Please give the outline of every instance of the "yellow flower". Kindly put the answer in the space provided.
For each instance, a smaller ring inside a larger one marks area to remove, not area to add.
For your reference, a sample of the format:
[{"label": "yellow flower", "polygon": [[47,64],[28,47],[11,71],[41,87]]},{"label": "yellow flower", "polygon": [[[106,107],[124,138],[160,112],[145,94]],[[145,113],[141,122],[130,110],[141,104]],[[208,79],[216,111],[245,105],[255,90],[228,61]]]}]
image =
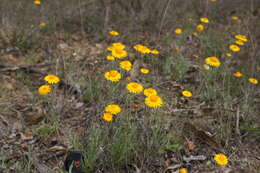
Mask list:
[{"label": "yellow flower", "polygon": [[230,53],[226,53],[227,58],[228,57],[231,57],[233,55]]},{"label": "yellow flower", "polygon": [[114,104],[109,104],[111,105],[107,105],[105,108],[105,111],[114,115],[120,113],[121,111],[121,109],[119,105]]},{"label": "yellow flower", "polygon": [[117,43],[113,43],[112,45],[107,48],[107,50],[112,51],[114,49],[125,49],[125,45],[120,42],[115,42]]},{"label": "yellow flower", "polygon": [[43,28],[44,27],[48,24],[44,22],[40,23],[39,26]]},{"label": "yellow flower", "polygon": [[226,155],[219,153],[220,154],[216,154],[214,157],[215,162],[219,165],[222,166],[229,164],[228,163],[228,159]]},{"label": "yellow flower", "polygon": [[126,60],[127,61],[121,61],[120,63],[120,67],[123,69],[127,71],[131,70],[132,66],[132,63],[131,62]]},{"label": "yellow flower", "polygon": [[50,75],[52,74],[45,76],[44,79],[46,81],[50,84],[55,84],[59,82],[60,81],[59,77],[55,76],[57,75]]},{"label": "yellow flower", "polygon": [[203,23],[209,23],[209,19],[205,17],[201,18],[200,17],[200,21]]},{"label": "yellow flower", "polygon": [[106,59],[111,61],[115,60],[115,57],[111,56],[106,56]]},{"label": "yellow flower", "polygon": [[183,92],[182,90],[182,95],[186,97],[192,97],[192,93],[190,91],[186,90],[184,90]]},{"label": "yellow flower", "polygon": [[235,38],[244,42],[247,42],[247,37],[245,35],[237,34],[239,35],[235,35]]},{"label": "yellow flower", "polygon": [[236,42],[235,43],[242,46],[243,44],[244,46],[244,42],[241,40],[236,40]]},{"label": "yellow flower", "polygon": [[230,44],[232,45],[229,45],[229,49],[233,51],[233,52],[237,52],[240,51],[240,47],[234,44]]},{"label": "yellow flower", "polygon": [[113,120],[113,115],[110,113],[104,113],[102,117],[105,121],[110,122]]},{"label": "yellow flower", "polygon": [[155,54],[155,55],[159,54],[159,51],[154,49],[155,50],[151,50],[150,52],[151,54]]},{"label": "yellow flower", "polygon": [[119,34],[117,31],[113,30],[108,33],[113,36],[118,36]]},{"label": "yellow flower", "polygon": [[36,5],[40,5],[41,3],[41,1],[39,0],[35,0],[33,3]]},{"label": "yellow flower", "polygon": [[231,19],[234,20],[238,20],[240,18],[237,16],[232,16]]},{"label": "yellow flower", "polygon": [[233,77],[234,76],[239,78],[243,76],[244,75],[240,72],[237,72],[233,73]]},{"label": "yellow flower", "polygon": [[140,84],[136,82],[131,82],[129,83],[128,83],[126,87],[130,93],[139,93],[143,91],[143,86]]},{"label": "yellow flower", "polygon": [[160,107],[162,106],[163,102],[161,98],[157,95],[151,95],[145,98],[145,104],[149,107],[155,108]]},{"label": "yellow flower", "polygon": [[39,87],[38,90],[39,94],[44,95],[45,95],[51,92],[52,89],[50,85],[43,85]]},{"label": "yellow flower", "polygon": [[260,67],[257,67],[257,71],[260,71]]},{"label": "yellow flower", "polygon": [[253,84],[258,84],[258,80],[255,78],[249,78],[248,81]]},{"label": "yellow flower", "polygon": [[128,55],[126,51],[122,49],[114,48],[112,51],[112,56],[113,56],[120,59],[124,58]]},{"label": "yellow flower", "polygon": [[177,29],[176,28],[174,32],[177,34],[181,34],[182,33],[182,29],[178,28]]},{"label": "yellow flower", "polygon": [[138,44],[134,46],[134,48],[135,50],[140,52],[144,54],[146,53],[150,53],[151,51],[148,47],[140,44]]},{"label": "yellow flower", "polygon": [[118,71],[114,70],[112,70],[105,73],[105,77],[108,81],[109,80],[113,82],[117,82],[121,79],[121,75]]},{"label": "yellow flower", "polygon": [[211,57],[209,57],[205,59],[205,63],[211,66],[218,67],[222,64],[221,63],[217,57],[213,56]]},{"label": "yellow flower", "polygon": [[155,89],[151,88],[146,88],[148,89],[144,89],[144,95],[146,96],[157,95],[157,91]]},{"label": "yellow flower", "polygon": [[142,69],[141,67],[140,72],[144,74],[148,74],[149,73],[149,69],[143,68]]},{"label": "yellow flower", "polygon": [[131,81],[133,79],[130,77],[126,77],[126,81]]},{"label": "yellow flower", "polygon": [[188,173],[188,170],[185,168],[181,168],[179,171],[179,173]]},{"label": "yellow flower", "polygon": [[198,31],[203,31],[204,29],[204,25],[200,24],[198,24],[196,28]]}]

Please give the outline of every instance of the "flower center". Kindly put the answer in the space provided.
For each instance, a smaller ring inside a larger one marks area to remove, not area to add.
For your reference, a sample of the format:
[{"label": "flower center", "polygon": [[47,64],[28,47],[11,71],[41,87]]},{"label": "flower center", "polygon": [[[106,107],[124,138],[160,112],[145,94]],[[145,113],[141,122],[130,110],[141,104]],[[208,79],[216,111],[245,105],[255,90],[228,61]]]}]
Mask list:
[{"label": "flower center", "polygon": [[123,50],[119,49],[117,49],[114,51],[118,54],[122,54],[123,52]]},{"label": "flower center", "polygon": [[150,100],[153,102],[157,102],[158,99],[156,95],[152,95],[151,97],[150,95]]},{"label": "flower center", "polygon": [[111,71],[110,74],[111,77],[116,77],[117,73],[116,71]]},{"label": "flower center", "polygon": [[138,86],[139,85],[135,83],[131,86],[134,88],[137,88]]}]

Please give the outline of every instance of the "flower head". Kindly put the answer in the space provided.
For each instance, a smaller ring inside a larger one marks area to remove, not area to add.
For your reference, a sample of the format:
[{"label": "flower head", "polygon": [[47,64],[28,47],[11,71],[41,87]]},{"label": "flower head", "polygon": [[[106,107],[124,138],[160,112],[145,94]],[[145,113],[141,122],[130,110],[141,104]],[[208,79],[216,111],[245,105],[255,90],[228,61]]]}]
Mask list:
[{"label": "flower head", "polygon": [[50,85],[43,85],[39,87],[38,90],[39,94],[41,95],[45,95],[51,92],[52,89]]},{"label": "flower head", "polygon": [[135,50],[140,52],[144,54],[149,53],[152,51],[146,46],[139,44],[135,45],[134,48]]},{"label": "flower head", "polygon": [[126,51],[122,49],[121,49],[116,48],[112,49],[112,56],[120,59],[124,58],[128,55]]},{"label": "flower head", "polygon": [[188,173],[188,170],[185,168],[181,168],[179,171],[179,173]]},{"label": "flower head", "polygon": [[190,91],[186,90],[184,90],[183,92],[182,90],[182,95],[186,97],[192,97],[192,93]]},{"label": "flower head", "polygon": [[247,37],[245,35],[237,34],[239,35],[235,35],[235,38],[244,42],[247,42]]},{"label": "flower head", "polygon": [[149,73],[149,69],[143,68],[142,69],[141,67],[140,72],[144,74],[148,74]]},{"label": "flower head", "polygon": [[115,104],[109,104],[111,105],[107,105],[105,108],[105,111],[114,115],[120,113],[121,111],[121,109],[119,105]]},{"label": "flower head", "polygon": [[113,119],[113,115],[110,113],[106,113],[108,112],[104,113],[102,117],[103,119],[104,120],[108,122],[111,122]]},{"label": "flower head", "polygon": [[105,77],[108,81],[109,80],[113,82],[117,82],[121,79],[121,75],[118,71],[114,70],[112,70],[105,73]]},{"label": "flower head", "polygon": [[113,30],[108,33],[113,36],[118,36],[119,34],[120,33],[114,30]]},{"label": "flower head", "polygon": [[249,78],[248,81],[253,84],[258,84],[258,80],[255,78]]},{"label": "flower head", "polygon": [[140,84],[136,82],[131,82],[129,83],[128,83],[126,87],[130,93],[139,93],[143,91],[143,86]]},{"label": "flower head", "polygon": [[54,75],[50,75],[52,74],[46,76],[45,75],[44,80],[50,84],[55,84],[59,82],[60,80],[58,76]]},{"label": "flower head", "polygon": [[155,49],[153,50],[151,50],[150,53],[155,55],[159,54],[159,51]]},{"label": "flower head", "polygon": [[232,16],[231,19],[234,20],[239,20],[239,17],[237,16]]},{"label": "flower head", "polygon": [[229,45],[229,49],[233,51],[233,52],[237,52],[240,51],[240,47],[234,44],[230,44],[232,45]]},{"label": "flower head", "polygon": [[155,108],[160,107],[162,106],[163,102],[161,98],[157,95],[151,95],[145,98],[145,104],[149,107]]},{"label": "flower head", "polygon": [[120,42],[116,42],[114,43],[110,46],[107,48],[107,50],[112,51],[114,49],[125,49],[125,45]]},{"label": "flower head", "polygon": [[209,57],[205,59],[205,63],[211,66],[218,67],[222,64],[221,63],[217,57],[213,56],[211,57]]},{"label": "flower head", "polygon": [[215,162],[219,165],[222,166],[229,164],[228,163],[228,159],[226,155],[219,153],[220,154],[216,154],[214,157]]},{"label": "flower head", "polygon": [[157,91],[155,89],[151,88],[146,88],[148,89],[144,89],[144,95],[146,96],[157,95]]},{"label": "flower head", "polygon": [[47,24],[48,23],[42,22],[38,25],[42,28],[45,27]]},{"label": "flower head", "polygon": [[197,30],[199,31],[203,31],[204,29],[204,25],[200,24],[199,23],[196,27]]},{"label": "flower head", "polygon": [[244,45],[244,42],[241,40],[236,40],[235,43],[242,46]]},{"label": "flower head", "polygon": [[227,58],[228,57],[231,57],[233,55],[230,53],[226,53]]},{"label": "flower head", "polygon": [[41,3],[41,1],[39,0],[35,0],[33,3],[36,5],[40,5]]},{"label": "flower head", "polygon": [[120,67],[125,70],[127,71],[131,70],[132,67],[132,63],[130,61],[126,60],[127,61],[121,61],[120,63]]},{"label": "flower head", "polygon": [[115,57],[111,56],[106,56],[106,59],[110,61],[116,60],[115,59]]},{"label": "flower head", "polygon": [[205,17],[201,18],[200,17],[200,21],[203,23],[209,23],[209,19]]},{"label": "flower head", "polygon": [[240,72],[237,72],[233,73],[233,77],[234,76],[239,78],[243,76],[244,75]]},{"label": "flower head", "polygon": [[174,32],[176,33],[174,34],[181,34],[182,33],[182,29],[178,28],[177,29],[176,28]]}]

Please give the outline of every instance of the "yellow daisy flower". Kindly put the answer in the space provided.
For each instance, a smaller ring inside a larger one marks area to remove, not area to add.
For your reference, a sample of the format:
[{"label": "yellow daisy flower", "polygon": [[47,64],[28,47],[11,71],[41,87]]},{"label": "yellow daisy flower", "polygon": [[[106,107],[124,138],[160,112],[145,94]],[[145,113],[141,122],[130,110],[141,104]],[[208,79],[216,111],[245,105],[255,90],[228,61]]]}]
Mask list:
[{"label": "yellow daisy flower", "polygon": [[115,60],[115,57],[111,56],[106,56],[106,59],[111,61]]},{"label": "yellow daisy flower", "polygon": [[178,28],[177,29],[176,28],[174,32],[176,33],[174,34],[181,34],[182,33],[182,29]]},{"label": "yellow daisy flower", "polygon": [[235,38],[244,42],[247,42],[248,40],[246,36],[245,35],[237,34],[239,35],[235,35]]},{"label": "yellow daisy flower", "polygon": [[111,122],[113,119],[113,115],[110,113],[104,113],[102,117],[103,119],[104,120],[108,122]]},{"label": "yellow daisy flower", "polygon": [[140,84],[136,82],[132,82],[128,83],[126,87],[129,92],[132,93],[139,93],[143,91],[143,86]]},{"label": "yellow daisy flower", "polygon": [[239,20],[239,17],[237,16],[232,16],[231,19],[234,20]]},{"label": "yellow daisy flower", "polygon": [[105,111],[114,115],[120,113],[121,111],[121,109],[119,105],[115,104],[109,104],[111,105],[107,105],[105,108]]},{"label": "yellow daisy flower", "polygon": [[48,24],[44,22],[43,22],[39,24],[39,27],[43,28],[44,27]]},{"label": "yellow daisy flower", "polygon": [[249,78],[248,81],[253,84],[258,84],[258,80],[255,78]]},{"label": "yellow daisy flower", "polygon": [[151,51],[148,47],[140,44],[138,44],[134,46],[134,48],[135,50],[140,52],[144,54],[146,53],[150,53]]},{"label": "yellow daisy flower", "polygon": [[114,30],[113,30],[108,33],[113,36],[118,36],[119,34],[120,33]]},{"label": "yellow daisy flower", "polygon": [[149,69],[145,68],[141,68],[140,71],[140,72],[144,74],[148,74],[149,73]]},{"label": "yellow daisy flower", "polygon": [[231,57],[233,55],[230,53],[226,53],[227,58],[228,57]]},{"label": "yellow daisy flower", "polygon": [[244,45],[244,42],[241,40],[236,40],[235,43],[242,46]]},{"label": "yellow daisy flower", "polygon": [[219,165],[222,166],[229,164],[228,163],[228,159],[226,155],[219,153],[220,154],[216,154],[214,157],[215,162]]},{"label": "yellow daisy flower", "polygon": [[112,51],[112,56],[113,56],[120,59],[127,57],[127,55],[128,55],[126,51],[122,49],[114,48]]},{"label": "yellow daisy flower", "polygon": [[199,31],[203,31],[204,29],[204,25],[200,24],[199,23],[196,27],[197,30]]},{"label": "yellow daisy flower", "polygon": [[36,5],[40,5],[41,3],[41,1],[39,0],[35,0],[33,3]]},{"label": "yellow daisy flower", "polygon": [[163,102],[161,98],[157,95],[151,95],[145,98],[145,104],[149,107],[154,108],[161,107],[163,104]]},{"label": "yellow daisy flower", "polygon": [[211,57],[209,57],[205,59],[205,63],[211,66],[218,67],[222,64],[221,63],[217,57],[213,56]]},{"label": "yellow daisy flower", "polygon": [[50,75],[52,74],[46,76],[45,75],[44,80],[50,84],[57,84],[60,80],[58,76],[54,75]]},{"label": "yellow daisy flower", "polygon": [[201,18],[200,17],[200,21],[203,23],[209,23],[209,19],[205,17]]},{"label": "yellow daisy flower", "polygon": [[45,95],[51,92],[52,89],[50,85],[43,85],[39,87],[38,90],[39,94],[41,95]]},{"label": "yellow daisy flower", "polygon": [[151,50],[150,52],[151,54],[155,54],[155,55],[159,54],[159,51],[154,49],[155,50]]},{"label": "yellow daisy flower", "polygon": [[239,78],[243,76],[244,75],[240,72],[237,72],[233,73],[233,77],[234,76]]},{"label": "yellow daisy flower", "polygon": [[230,44],[232,45],[229,45],[229,49],[233,51],[233,52],[237,52],[240,51],[240,47],[234,44]]},{"label": "yellow daisy flower", "polygon": [[130,61],[126,60],[127,61],[121,61],[120,63],[120,67],[125,70],[127,71],[131,70],[132,67],[132,63]]},{"label": "yellow daisy flower", "polygon": [[121,79],[121,75],[118,71],[114,70],[113,70],[106,72],[104,76],[105,76],[106,79],[112,81],[113,82],[117,82]]},{"label": "yellow daisy flower", "polygon": [[116,42],[114,43],[110,46],[107,48],[107,50],[112,51],[114,49],[125,49],[126,46],[120,42]]},{"label": "yellow daisy flower", "polygon": [[188,173],[188,170],[185,168],[181,168],[179,171],[179,173]]},{"label": "yellow daisy flower", "polygon": [[186,97],[192,97],[192,93],[190,91],[186,90],[184,90],[183,92],[182,90],[182,95]]},{"label": "yellow daisy flower", "polygon": [[157,95],[157,91],[155,89],[151,88],[146,88],[148,89],[144,89],[144,91],[143,91],[145,96]]}]

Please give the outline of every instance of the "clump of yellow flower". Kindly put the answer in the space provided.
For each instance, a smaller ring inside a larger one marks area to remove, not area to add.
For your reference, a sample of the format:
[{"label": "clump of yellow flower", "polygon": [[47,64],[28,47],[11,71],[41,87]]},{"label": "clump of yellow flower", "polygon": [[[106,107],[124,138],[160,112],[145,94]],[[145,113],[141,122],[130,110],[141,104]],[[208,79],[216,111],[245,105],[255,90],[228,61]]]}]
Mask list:
[{"label": "clump of yellow flower", "polygon": [[218,67],[222,64],[221,63],[217,57],[213,56],[211,57],[209,57],[205,59],[205,63],[211,66]]},{"label": "clump of yellow flower", "polygon": [[115,57],[111,56],[106,56],[106,59],[111,61],[115,60]]},{"label": "clump of yellow flower", "polygon": [[155,89],[151,88],[146,88],[148,89],[144,89],[144,95],[146,96],[157,95],[157,91]]},{"label": "clump of yellow flower", "polygon": [[209,23],[209,19],[205,17],[201,18],[200,17],[200,21],[203,23]]},{"label": "clump of yellow flower", "polygon": [[120,63],[120,67],[125,70],[127,71],[131,70],[132,67],[132,63],[130,61],[126,60],[127,61],[121,61]]},{"label": "clump of yellow flower", "polygon": [[110,46],[107,48],[107,50],[112,51],[114,49],[125,49],[126,46],[120,42],[115,42],[117,43],[114,43]]},{"label": "clump of yellow flower", "polygon": [[41,3],[41,1],[39,0],[35,0],[33,3],[36,5],[40,5]]},{"label": "clump of yellow flower", "polygon": [[135,45],[134,48],[135,50],[140,52],[144,54],[149,53],[152,51],[146,46],[139,44]]},{"label": "clump of yellow flower", "polygon": [[240,47],[234,44],[230,44],[232,45],[229,45],[229,49],[233,51],[233,52],[237,52],[240,51]]},{"label": "clump of yellow flower", "polygon": [[163,102],[161,98],[157,95],[151,95],[145,98],[145,104],[149,107],[154,108],[161,107],[163,104]]},{"label": "clump of yellow flower", "polygon": [[184,90],[183,92],[182,90],[182,95],[186,97],[192,97],[192,93],[190,91],[186,90]]},{"label": "clump of yellow flower", "polygon": [[244,42],[240,40],[236,40],[235,43],[242,46],[244,45]]},{"label": "clump of yellow flower", "polygon": [[42,95],[46,95],[51,92],[52,89],[50,85],[43,85],[39,87],[38,90],[39,94]]},{"label": "clump of yellow flower", "polygon": [[102,117],[105,121],[110,122],[113,120],[113,115],[110,113],[105,112]]},{"label": "clump of yellow flower", "polygon": [[228,164],[228,159],[226,155],[219,153],[220,154],[216,154],[214,157],[215,162],[219,165],[222,166],[224,166]]},{"label": "clump of yellow flower", "polygon": [[155,49],[150,51],[151,54],[155,54],[155,55],[159,54],[159,51]]},{"label": "clump of yellow flower", "polygon": [[114,30],[113,30],[108,33],[113,36],[118,36],[119,34],[120,33]]},{"label": "clump of yellow flower", "polygon": [[127,52],[123,49],[114,48],[112,51],[112,56],[120,59],[127,57],[128,53],[127,55]]},{"label": "clump of yellow flower", "polygon": [[132,82],[128,83],[126,87],[129,92],[132,93],[137,93],[135,94],[142,92],[143,90],[143,86],[140,84],[136,82]]},{"label": "clump of yellow flower", "polygon": [[245,35],[237,34],[239,35],[235,35],[235,38],[244,42],[247,42],[248,40],[246,36]]},{"label": "clump of yellow flower", "polygon": [[243,76],[244,75],[240,72],[237,72],[233,73],[233,77],[234,76],[239,78]]},{"label": "clump of yellow flower", "polygon": [[253,84],[258,84],[258,80],[255,78],[249,78],[248,81]]},{"label": "clump of yellow flower", "polygon": [[107,72],[106,72],[104,76],[105,76],[106,79],[111,81],[114,82],[118,82],[121,78],[121,74],[116,70],[112,70]]},{"label": "clump of yellow flower", "polygon": [[44,80],[50,84],[55,84],[59,82],[60,80],[58,76],[50,74],[50,75],[45,76],[44,79]]},{"label": "clump of yellow flower", "polygon": [[200,24],[199,23],[196,27],[197,30],[199,31],[203,31],[204,29],[204,25]]},{"label": "clump of yellow flower", "polygon": [[141,68],[140,71],[140,72],[144,74],[148,74],[149,73],[149,69],[145,68]]},{"label": "clump of yellow flower", "polygon": [[176,33],[174,34],[181,34],[182,33],[182,29],[178,28],[177,29],[176,28],[174,32]]},{"label": "clump of yellow flower", "polygon": [[119,105],[115,104],[109,104],[111,105],[107,105],[105,108],[105,111],[114,115],[115,115],[121,112],[121,109]]},{"label": "clump of yellow flower", "polygon": [[188,170],[185,168],[181,168],[179,171],[179,173],[188,173]]}]

